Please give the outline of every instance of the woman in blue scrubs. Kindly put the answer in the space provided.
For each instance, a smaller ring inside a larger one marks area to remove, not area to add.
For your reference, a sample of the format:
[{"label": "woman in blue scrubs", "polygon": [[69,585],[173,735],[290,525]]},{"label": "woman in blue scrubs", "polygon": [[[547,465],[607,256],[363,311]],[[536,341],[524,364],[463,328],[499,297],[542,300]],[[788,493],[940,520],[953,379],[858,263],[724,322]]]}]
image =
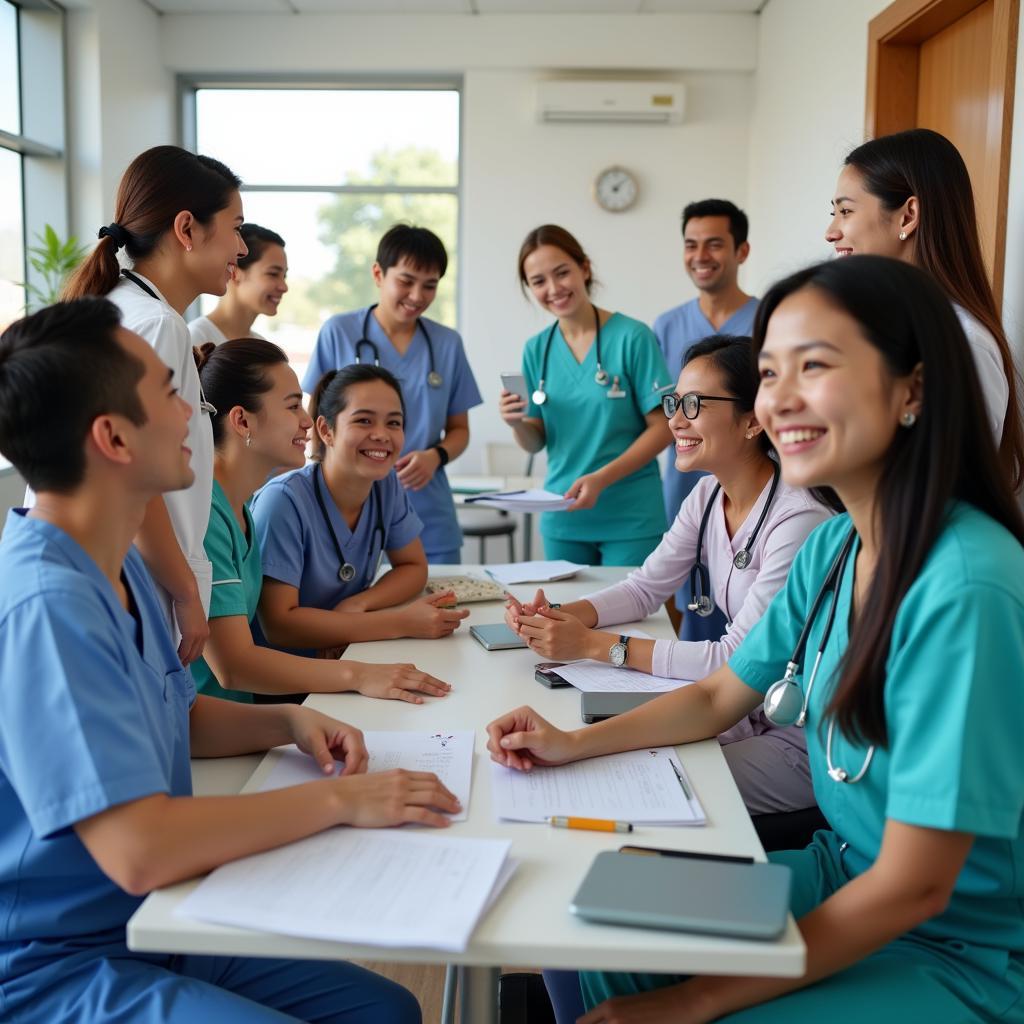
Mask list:
[{"label": "woman in blue scrubs", "polygon": [[525,452],[548,451],[547,489],[575,499],[569,511],[543,513],[540,526],[547,558],[597,565],[640,565],[660,541],[667,528],[656,456],[673,440],[661,410],[661,396],[673,383],[651,329],[637,320],[596,307],[590,298],[593,281],[591,263],[577,240],[563,227],[544,225],[530,232],[521,247],[518,266],[521,284],[557,322],[526,342],[522,365],[530,400],[502,390],[499,411]]},{"label": "woman in blue scrubs", "polygon": [[[427,563],[419,536],[423,527],[393,469],[404,445],[406,412],[401,387],[388,370],[371,364],[351,365],[324,375],[314,392],[311,411],[315,426],[314,462],[272,479],[253,497],[252,513],[262,555],[263,584],[258,616],[265,639],[272,646],[301,654],[332,653],[347,643],[412,636],[430,638],[451,635],[469,611],[449,608],[455,596],[451,591],[416,600],[427,580]],[[392,568],[374,582],[381,558],[385,553]]]},{"label": "woman in blue scrubs", "polygon": [[[868,1019],[1024,1022],[1024,794],[1020,737],[1024,731],[1024,705],[1012,684],[1024,677],[1024,526],[987,422],[983,393],[956,314],[933,279],[908,263],[862,255],[812,267],[779,283],[763,298],[755,334],[762,380],[755,411],[779,450],[785,479],[794,486],[833,486],[849,511],[818,528],[799,552],[786,585],[727,665],[695,684],[610,721],[570,734],[555,729],[525,708],[489,726],[493,757],[518,769],[635,747],[697,740],[762,701],[778,722],[806,716],[806,737],[815,795],[833,830],[818,832],[807,849],[770,855],[793,869],[792,908],[807,947],[806,971],[798,980],[592,973],[581,975],[586,1024],[727,1021],[764,1024],[809,1020],[859,1024]],[[782,678],[790,660],[798,664],[792,677]]]},{"label": "woman in blue scrubs", "polygon": [[461,561],[462,536],[445,467],[464,452],[469,443],[469,410],[483,402],[457,331],[424,317],[436,295],[438,284],[447,269],[448,256],[441,240],[426,228],[397,224],[381,237],[372,271],[380,302],[367,308],[332,316],[322,326],[302,385],[311,394],[324,372],[355,363],[379,365],[390,371],[400,383],[409,413],[404,446],[395,466],[398,482],[408,493],[413,508],[423,525],[421,540],[429,563],[455,564]]}]

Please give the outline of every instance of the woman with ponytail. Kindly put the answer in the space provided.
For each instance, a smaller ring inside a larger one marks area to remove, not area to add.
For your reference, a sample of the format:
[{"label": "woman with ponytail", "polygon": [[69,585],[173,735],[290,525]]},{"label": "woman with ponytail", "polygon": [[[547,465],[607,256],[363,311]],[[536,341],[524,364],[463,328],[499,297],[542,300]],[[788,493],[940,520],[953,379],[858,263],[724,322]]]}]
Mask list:
[{"label": "woman with ponytail", "polygon": [[[213,446],[209,406],[202,394],[183,311],[202,293],[223,295],[237,260],[248,253],[239,231],[243,220],[238,178],[220,162],[170,145],[147,149],[128,166],[119,185],[113,222],[99,230],[99,243],[69,281],[63,298],[73,299],[88,295],[108,296],[121,310],[123,326],[139,334],[172,370],[172,384],[191,407],[187,441],[196,482],[189,488],[152,500],[136,543],[162,593],[170,623],[182,635],[178,653],[185,665],[200,656],[208,631],[206,616],[210,601],[211,568],[203,547],[210,509],[213,467]],[[117,253],[123,249],[132,269],[123,269]]]},{"label": "woman with ponytail", "polygon": [[259,541],[249,508],[253,492],[277,470],[303,467],[308,432],[313,423],[302,404],[302,389],[282,350],[266,340],[245,337],[220,344],[206,343],[197,357],[204,394],[217,410],[211,417],[215,447],[212,507],[204,545],[213,568],[209,639],[202,657],[193,668],[193,676],[199,692],[242,702],[252,702],[253,693],[275,695],[314,692],[357,691],[368,696],[422,703],[422,695],[445,696],[451,687],[409,664],[365,664],[343,660],[310,660],[254,644],[251,629],[263,584]]}]

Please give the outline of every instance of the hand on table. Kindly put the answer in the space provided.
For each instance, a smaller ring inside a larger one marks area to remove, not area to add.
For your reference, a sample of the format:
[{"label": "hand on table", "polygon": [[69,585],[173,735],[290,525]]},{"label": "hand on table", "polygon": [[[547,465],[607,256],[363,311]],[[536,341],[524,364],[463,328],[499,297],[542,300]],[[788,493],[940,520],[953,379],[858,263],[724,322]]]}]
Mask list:
[{"label": "hand on table", "polygon": [[445,828],[450,820],[441,812],[456,813],[461,810],[461,804],[433,773],[396,769],[337,780],[342,798],[339,823],[368,828],[388,827],[411,822]]},{"label": "hand on table", "polygon": [[404,636],[416,638],[438,638],[448,636],[458,628],[462,620],[469,616],[469,610],[450,607],[455,600],[455,593],[450,590],[415,600],[401,609],[404,632]]},{"label": "hand on table", "polygon": [[532,708],[524,706],[500,717],[487,726],[488,739],[487,747],[494,762],[523,771],[529,771],[534,765],[547,766],[563,764],[576,759],[574,735],[556,728],[536,713]]},{"label": "hand on table", "polygon": [[506,624],[515,632],[519,634],[519,620],[524,617],[538,614],[538,609],[551,605],[542,589],[538,589],[532,602],[520,603],[512,594],[507,594],[505,617]]},{"label": "hand on table", "polygon": [[518,633],[526,641],[530,650],[549,660],[565,662],[588,657],[588,649],[595,634],[572,615],[546,605],[541,607],[535,615],[520,614],[518,618]]},{"label": "hand on table", "polygon": [[394,467],[399,481],[403,487],[409,490],[418,491],[425,487],[433,477],[441,465],[441,457],[435,449],[411,451],[399,458],[396,462]]},{"label": "hand on table", "polygon": [[418,669],[413,664],[400,663],[396,664],[363,664],[355,668],[359,674],[357,689],[360,694],[376,698],[400,700],[416,704],[423,704],[423,698],[420,694],[438,697],[445,697],[451,689],[450,685]]},{"label": "hand on table", "polygon": [[335,773],[337,761],[344,761],[343,777],[365,773],[369,760],[362,733],[359,729],[309,708],[295,707],[291,716],[291,729],[293,742],[303,751],[315,759],[327,776]]}]

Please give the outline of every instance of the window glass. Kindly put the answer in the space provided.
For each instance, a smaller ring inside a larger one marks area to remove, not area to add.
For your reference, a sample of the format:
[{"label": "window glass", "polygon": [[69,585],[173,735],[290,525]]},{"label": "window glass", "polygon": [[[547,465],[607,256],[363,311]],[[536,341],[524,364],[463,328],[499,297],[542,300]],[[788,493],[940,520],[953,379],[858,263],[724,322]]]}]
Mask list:
[{"label": "window glass", "polygon": [[19,67],[17,9],[7,0],[0,0],[0,130],[13,134],[20,134]]},{"label": "window glass", "polygon": [[20,154],[10,150],[0,149],[0,196],[4,197],[0,205],[0,330],[22,315],[25,299],[22,283],[24,276],[24,244],[22,164]]}]

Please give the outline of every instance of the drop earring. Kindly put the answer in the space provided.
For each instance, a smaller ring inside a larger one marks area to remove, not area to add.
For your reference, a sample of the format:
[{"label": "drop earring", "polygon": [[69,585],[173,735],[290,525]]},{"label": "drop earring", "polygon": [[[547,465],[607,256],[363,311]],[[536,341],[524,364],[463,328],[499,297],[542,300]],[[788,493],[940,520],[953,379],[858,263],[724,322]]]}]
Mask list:
[{"label": "drop earring", "polygon": [[246,448],[251,448],[252,438],[251,433],[247,433],[245,439],[245,444]]}]

